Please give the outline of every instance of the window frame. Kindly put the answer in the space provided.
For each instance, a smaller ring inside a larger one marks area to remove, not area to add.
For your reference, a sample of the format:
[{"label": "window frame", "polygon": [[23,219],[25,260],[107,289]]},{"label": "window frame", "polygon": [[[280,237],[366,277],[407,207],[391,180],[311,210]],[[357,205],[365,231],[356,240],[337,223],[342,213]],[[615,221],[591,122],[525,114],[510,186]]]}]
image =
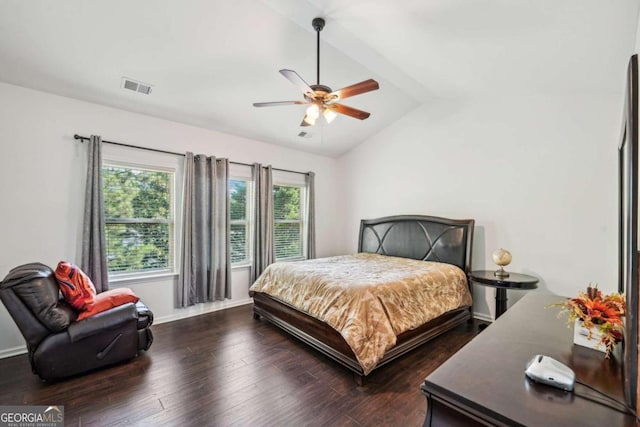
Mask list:
[{"label": "window frame", "polygon": [[[253,259],[254,237],[254,190],[255,192],[252,174],[252,167],[247,165],[239,164],[230,164],[228,180],[242,181],[246,182],[246,193],[245,220],[230,220],[230,226],[233,224],[240,224],[244,223],[247,231],[246,236],[246,257],[244,260],[230,263],[232,268],[246,268],[251,267]],[[227,195],[230,203],[230,194]]]},{"label": "window frame", "polygon": [[[182,157],[163,153],[154,153],[126,147],[103,145],[103,151],[102,168],[110,166],[125,168],[171,173],[172,175],[169,191],[171,199],[170,214],[173,222],[169,226],[169,268],[130,272],[108,272],[108,280],[110,287],[118,287],[127,282],[134,282],[146,279],[156,279],[162,277],[173,277],[178,275],[180,270],[180,260],[182,224],[182,207],[184,183],[184,161]],[[142,219],[138,221],[134,219],[134,223],[163,223],[171,220],[161,219]],[[118,223],[132,223],[126,219],[117,219]],[[105,238],[106,232],[107,219],[105,216]]]},{"label": "window frame", "polygon": [[[252,180],[243,177],[229,176],[229,181],[240,181],[245,182],[246,188],[245,211],[245,219],[241,220],[234,220],[230,219],[229,223],[230,229],[232,225],[245,225],[245,245],[246,255],[244,259],[230,262],[232,267],[246,267],[251,266],[252,261],[253,239],[253,184]],[[230,246],[230,257],[232,250]],[[230,202],[230,193],[228,196]]]},{"label": "window frame", "polygon": [[308,259],[307,237],[308,223],[307,185],[305,180],[306,176],[302,174],[282,171],[273,171],[273,182],[274,192],[276,186],[283,186],[300,188],[300,220],[275,220],[275,198],[273,199],[274,203],[274,245],[275,243],[275,229],[277,223],[300,223],[301,241],[301,254],[293,257],[278,258],[274,252],[274,258],[276,262],[298,261]]}]

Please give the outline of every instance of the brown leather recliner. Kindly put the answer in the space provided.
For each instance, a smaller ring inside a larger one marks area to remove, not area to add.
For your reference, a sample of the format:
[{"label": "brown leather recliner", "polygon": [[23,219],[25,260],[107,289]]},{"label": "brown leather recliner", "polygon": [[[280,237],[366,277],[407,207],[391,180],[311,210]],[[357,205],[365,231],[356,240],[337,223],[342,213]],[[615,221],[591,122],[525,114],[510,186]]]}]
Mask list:
[{"label": "brown leather recliner", "polygon": [[77,314],[60,295],[58,284],[51,268],[39,263],[32,263],[13,268],[0,284],[0,298],[19,328],[27,343],[29,358],[33,372],[45,380],[53,380],[75,375],[136,357],[140,350],[148,350],[152,343],[153,338],[150,328],[153,321],[153,313],[141,302],[123,304],[80,321],[76,321]]}]

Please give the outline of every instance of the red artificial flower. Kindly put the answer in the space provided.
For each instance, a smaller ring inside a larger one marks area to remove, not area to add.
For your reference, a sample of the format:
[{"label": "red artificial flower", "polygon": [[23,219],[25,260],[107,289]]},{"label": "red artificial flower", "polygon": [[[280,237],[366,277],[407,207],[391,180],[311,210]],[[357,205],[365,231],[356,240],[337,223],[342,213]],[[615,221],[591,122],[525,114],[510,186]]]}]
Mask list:
[{"label": "red artificial flower", "polygon": [[610,358],[610,353],[616,343],[621,341],[623,337],[623,318],[625,314],[625,300],[624,295],[618,294],[604,295],[596,286],[588,286],[586,292],[579,292],[577,298],[568,298],[565,303],[553,304],[563,308],[559,315],[566,311],[569,315],[568,323],[571,325],[579,318],[582,322],[583,326],[589,330],[590,337],[592,328],[596,328],[602,335],[602,343],[606,348],[606,357]]}]

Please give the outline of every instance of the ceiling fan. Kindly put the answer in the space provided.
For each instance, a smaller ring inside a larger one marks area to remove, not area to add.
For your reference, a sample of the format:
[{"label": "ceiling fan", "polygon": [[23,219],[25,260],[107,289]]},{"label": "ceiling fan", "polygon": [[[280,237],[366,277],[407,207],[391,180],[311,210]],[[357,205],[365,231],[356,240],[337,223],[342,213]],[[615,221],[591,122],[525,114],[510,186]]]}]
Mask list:
[{"label": "ceiling fan", "polygon": [[309,105],[300,126],[314,126],[321,113],[328,124],[336,118],[337,113],[363,120],[369,117],[370,113],[338,103],[338,101],[360,94],[379,89],[379,83],[371,79],[334,91],[330,87],[320,84],[320,33],[325,25],[325,19],[317,17],[311,23],[317,34],[317,84],[309,86],[295,71],[281,68],[280,73],[291,82],[302,90],[304,94],[304,100],[253,103],[254,107],[261,107],[291,105]]}]

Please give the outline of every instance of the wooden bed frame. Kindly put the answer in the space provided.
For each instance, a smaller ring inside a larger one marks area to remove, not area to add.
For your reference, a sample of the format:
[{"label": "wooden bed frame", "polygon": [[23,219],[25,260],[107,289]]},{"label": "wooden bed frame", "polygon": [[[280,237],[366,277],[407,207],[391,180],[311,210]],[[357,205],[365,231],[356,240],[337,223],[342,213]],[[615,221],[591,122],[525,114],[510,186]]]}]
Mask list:
[{"label": "wooden bed frame", "polygon": [[[468,274],[470,270],[474,220],[455,220],[436,217],[416,215],[401,215],[361,221],[358,251],[430,261],[442,262],[456,265]],[[354,372],[356,381],[360,386],[364,380],[364,373],[353,352],[340,334],[329,325],[302,312],[290,305],[261,292],[254,292],[253,296],[254,300],[254,318],[258,319],[262,317]],[[376,369],[471,318],[471,307],[463,307],[448,312],[413,330],[406,331],[398,336],[396,346],[387,351],[381,361],[376,365]]]}]

